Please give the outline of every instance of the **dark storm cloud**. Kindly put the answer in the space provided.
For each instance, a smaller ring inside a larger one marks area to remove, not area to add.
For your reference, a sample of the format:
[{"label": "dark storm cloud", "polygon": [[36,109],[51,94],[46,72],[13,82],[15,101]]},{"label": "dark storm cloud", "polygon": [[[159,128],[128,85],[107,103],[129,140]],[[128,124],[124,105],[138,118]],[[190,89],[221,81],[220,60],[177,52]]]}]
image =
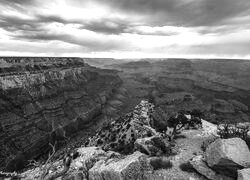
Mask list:
[{"label": "dark storm cloud", "polygon": [[21,30],[32,31],[37,30],[39,29],[39,25],[37,21],[35,20],[28,19],[24,19],[12,16],[2,16],[4,15],[0,16],[0,26],[1,28],[6,30],[7,31],[12,31],[10,32]]},{"label": "dark storm cloud", "polygon": [[165,36],[169,36],[179,34],[176,32],[164,32],[160,30],[154,30],[154,32],[149,32],[141,31],[140,28],[142,23],[138,23],[134,24],[131,22],[127,21],[123,21],[119,19],[103,19],[96,21],[82,22],[82,24],[83,24],[81,28],[84,29],[99,33],[106,34],[111,35],[109,34],[118,35],[124,33],[128,33],[142,35],[152,35]]},{"label": "dark storm cloud", "polygon": [[62,18],[62,17],[54,15],[47,16],[45,15],[36,15],[29,19],[22,18],[15,16],[0,15],[0,27],[8,31],[17,31],[21,30],[26,31],[38,31],[42,30],[44,25],[51,23],[56,22],[64,24],[72,24],[77,23],[75,24],[81,23],[80,21],[76,21],[72,20],[70,21]]},{"label": "dark storm cloud", "polygon": [[37,15],[34,16],[30,19],[26,19],[14,16],[0,15],[0,27],[6,31],[11,32],[10,37],[15,40],[21,40],[34,42],[41,41],[59,41],[84,47],[89,50],[102,51],[122,48],[122,43],[115,41],[107,42],[100,40],[96,39],[80,38],[77,37],[73,34],[59,33],[55,33],[55,31],[51,32],[47,29],[46,30],[46,25],[55,22],[61,23],[65,25],[70,24],[81,24],[82,28],[93,31],[111,34],[119,33],[122,25],[125,29],[125,26],[120,23],[111,22],[107,23],[106,22],[107,26],[101,26],[102,22],[97,23],[97,22],[92,23],[90,22],[85,25],[80,23],[83,23],[78,20],[67,20],[60,17],[61,16]]},{"label": "dark storm cloud", "polygon": [[231,18],[243,15],[245,13],[249,12],[250,6],[250,0],[177,0],[115,0],[97,0],[100,2],[111,5],[111,7],[119,9],[125,12],[131,12],[136,14],[145,15],[149,17],[148,21],[155,25],[169,25],[192,26],[207,26],[218,25]]},{"label": "dark storm cloud", "polygon": [[39,32],[26,34],[24,33],[17,35],[13,36],[14,38],[19,39],[24,39],[32,41],[40,40],[41,41],[59,40],[64,41],[63,39],[65,39],[69,38],[65,35],[61,34],[58,35],[49,33],[45,31],[41,31]]},{"label": "dark storm cloud", "polygon": [[46,23],[56,22],[65,24],[74,23],[74,21],[68,21],[65,19],[64,19],[61,17],[54,15],[42,15],[40,14],[35,16],[37,20],[36,20],[37,22]]},{"label": "dark storm cloud", "polygon": [[26,11],[27,13],[28,8],[32,7],[33,6],[37,6],[38,4],[37,0],[1,0],[0,3],[0,5],[7,7],[5,8],[10,8],[25,12]]},{"label": "dark storm cloud", "polygon": [[126,32],[127,28],[130,26],[128,22],[122,22],[118,20],[112,19],[102,19],[98,21],[93,21],[85,22],[82,26],[83,29],[85,29],[96,32],[106,34],[120,34]]},{"label": "dark storm cloud", "polygon": [[124,45],[118,41],[114,41],[110,42],[106,41],[101,41],[96,39],[86,38],[81,38],[77,37],[67,34],[56,34],[44,31],[39,31],[41,32],[37,32],[29,34],[23,34],[17,35],[13,38],[22,39],[23,39],[36,42],[39,41],[60,41],[65,42],[71,44],[78,45],[92,51],[108,51],[117,49],[121,49],[126,46]]},{"label": "dark storm cloud", "polygon": [[[249,54],[247,48],[249,44],[244,41],[250,33],[246,30],[250,28],[250,0],[54,0],[0,0],[0,16],[0,32],[0,44],[7,44],[7,47],[14,52],[17,48],[11,48],[11,43],[18,42],[22,45],[22,42],[39,47],[38,44],[45,46],[50,43],[60,47],[66,44],[67,46],[81,48],[90,52],[136,51],[139,50],[157,53],[157,48],[175,52],[183,50],[184,54],[192,51],[197,54],[201,53],[208,54],[220,54],[220,52],[227,54]],[[237,34],[237,37],[232,38],[232,34]],[[154,38],[152,35],[160,36]]]},{"label": "dark storm cloud", "polygon": [[[205,27],[198,33],[223,33],[223,29],[232,30],[226,26],[231,26],[230,20],[233,18],[239,18],[247,16],[250,11],[250,0],[180,0],[107,0],[93,0],[95,1],[111,7],[115,11],[121,11],[126,14],[139,15],[144,17],[143,22],[138,22],[134,21],[134,23],[142,23],[148,26],[154,27],[155,26],[163,26],[168,25],[175,26],[198,27],[200,26]],[[27,20],[22,26],[21,22],[14,22],[14,20],[10,18],[8,24],[7,19],[2,19],[6,22],[0,22],[3,27],[10,27],[23,29],[25,28],[32,29],[34,25],[33,24],[40,26],[41,23],[59,22],[65,24],[82,24],[81,28],[104,34],[114,34],[129,33],[145,35],[162,35],[164,36],[175,35],[175,32],[171,33],[159,32],[147,33],[138,31],[133,24],[133,19],[127,22],[116,19],[102,19],[84,22],[76,19],[71,19],[69,20],[56,15],[36,14],[34,16],[35,20],[27,22]],[[30,6],[39,7],[37,0],[1,0],[0,4],[8,6],[23,8]],[[73,0],[74,2],[78,2],[77,6],[84,6],[84,2],[80,0]],[[245,26],[246,23],[242,22],[239,26]],[[234,29],[238,27],[231,27]]]}]

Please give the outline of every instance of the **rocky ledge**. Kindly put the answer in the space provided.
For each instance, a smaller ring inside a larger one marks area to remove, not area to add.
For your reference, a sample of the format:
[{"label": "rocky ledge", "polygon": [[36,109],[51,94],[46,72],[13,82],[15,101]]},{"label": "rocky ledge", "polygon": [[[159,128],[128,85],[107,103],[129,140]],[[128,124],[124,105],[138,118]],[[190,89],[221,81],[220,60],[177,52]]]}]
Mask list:
[{"label": "rocky ledge", "polygon": [[[204,120],[201,120],[202,125],[191,129],[192,126],[186,127],[183,126],[182,131],[175,135],[175,138],[167,138],[172,134],[171,129],[172,119],[168,120],[168,130],[163,132],[159,132],[152,127],[152,120],[156,120],[153,115],[157,109],[153,105],[147,101],[143,101],[136,106],[133,112],[129,113],[106,125],[102,128],[81,147],[73,150],[64,159],[53,161],[48,161],[44,164],[33,168],[19,175],[19,177],[28,180],[41,178],[47,168],[47,174],[42,179],[48,180],[57,177],[64,180],[119,180],[124,180],[128,179],[135,180],[168,179],[193,180],[249,180],[250,156],[250,152],[244,140],[237,138],[221,139],[218,134],[217,126]],[[193,115],[184,114],[181,118],[183,124],[185,117],[189,122]]]},{"label": "rocky ledge", "polygon": [[11,171],[17,170],[23,167],[28,159],[34,159],[47,152],[50,143],[59,142],[70,137],[78,131],[88,128],[94,121],[97,116],[101,115],[107,101],[117,87],[122,83],[116,71],[99,69],[92,67],[87,64],[80,58],[39,58],[25,57],[21,58],[13,57],[0,58],[1,69],[0,67],[0,162],[0,170]]}]

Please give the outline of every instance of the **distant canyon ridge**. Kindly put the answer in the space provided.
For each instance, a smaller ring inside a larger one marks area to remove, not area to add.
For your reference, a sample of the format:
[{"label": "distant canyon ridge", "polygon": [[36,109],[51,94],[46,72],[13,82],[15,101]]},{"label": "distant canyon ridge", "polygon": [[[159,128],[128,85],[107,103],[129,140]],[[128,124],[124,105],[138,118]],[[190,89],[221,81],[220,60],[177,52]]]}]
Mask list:
[{"label": "distant canyon ridge", "polygon": [[133,92],[140,92],[154,101],[155,105],[160,107],[168,114],[181,110],[186,110],[199,109],[205,113],[206,119],[215,123],[230,122],[249,122],[250,120],[250,65],[250,61],[246,60],[217,59],[201,60],[178,59],[142,59],[144,60],[123,63],[119,64],[106,65],[105,67],[115,69],[120,71],[120,76],[127,85],[131,84],[138,89]]}]

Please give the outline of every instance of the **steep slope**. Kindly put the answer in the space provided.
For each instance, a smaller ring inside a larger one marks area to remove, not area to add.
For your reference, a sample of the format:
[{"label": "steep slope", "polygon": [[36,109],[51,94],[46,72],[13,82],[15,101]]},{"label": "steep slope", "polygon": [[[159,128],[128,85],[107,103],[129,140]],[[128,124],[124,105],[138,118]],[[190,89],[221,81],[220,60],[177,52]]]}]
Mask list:
[{"label": "steep slope", "polygon": [[[64,174],[62,178],[75,179],[85,179],[83,174],[89,174],[89,179],[94,180],[98,179],[103,180],[127,179],[128,177],[131,179],[183,179],[195,179],[204,180],[206,179],[194,171],[190,172],[185,172],[180,169],[179,165],[188,161],[195,155],[193,154],[199,155],[204,153],[201,149],[202,142],[211,136],[216,130],[217,126],[202,120],[203,129],[191,129],[182,131],[183,138],[177,138],[174,142],[175,146],[171,146],[173,153],[160,154],[159,158],[171,162],[172,166],[168,168],[153,169],[150,160],[156,158],[149,155],[143,154],[143,166],[135,162],[138,154],[142,153],[134,150],[134,145],[135,141],[142,138],[148,139],[148,136],[156,136],[160,133],[151,127],[150,123],[155,106],[147,101],[143,100],[135,107],[133,111],[125,116],[121,117],[109,124],[109,126],[105,126],[100,129],[95,136],[89,138],[86,145],[91,147],[83,147],[73,150],[78,152],[78,157],[72,160],[69,170]],[[21,174],[25,179],[38,179],[42,172],[40,168],[33,168]],[[63,169],[63,160],[58,160],[52,163],[55,168],[52,170],[51,175],[52,174]],[[148,146],[157,151],[156,144],[152,146],[149,141]],[[144,178],[138,178],[137,173],[142,173]],[[167,145],[168,143],[167,137],[163,140]],[[85,173],[86,169],[87,164],[89,168],[87,173]],[[124,174],[126,171],[126,177]]]},{"label": "steep slope", "polygon": [[134,145],[135,140],[139,138],[156,135],[158,133],[151,127],[150,123],[151,119],[149,115],[153,109],[154,106],[146,101],[143,100],[136,106],[132,112],[125,115],[112,122],[107,124],[100,129],[95,136],[91,137],[85,144],[87,146],[99,146],[106,150],[113,150],[124,153],[130,153],[133,151]]},{"label": "steep slope", "polygon": [[20,168],[25,164],[26,160],[35,158],[47,151],[49,142],[54,143],[69,137],[79,131],[87,128],[93,123],[94,119],[103,113],[106,103],[113,93],[121,84],[121,80],[115,71],[98,69],[85,64],[81,58],[18,58],[9,58],[2,58],[0,72],[0,133],[0,167],[6,167],[6,170],[16,170]]}]

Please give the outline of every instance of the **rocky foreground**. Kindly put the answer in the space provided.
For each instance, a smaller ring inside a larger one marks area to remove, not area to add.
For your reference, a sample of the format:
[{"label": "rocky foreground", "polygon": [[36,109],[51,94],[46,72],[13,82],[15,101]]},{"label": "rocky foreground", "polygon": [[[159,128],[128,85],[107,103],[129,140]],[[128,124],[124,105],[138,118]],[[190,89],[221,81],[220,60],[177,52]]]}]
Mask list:
[{"label": "rocky foreground", "polygon": [[[61,58],[45,57],[41,58],[27,57],[4,57],[0,59],[0,157],[0,170],[9,171],[19,170],[28,164],[28,160],[38,158],[49,150],[49,142],[53,144],[57,142],[63,141],[78,132],[90,127],[98,116],[102,115],[105,110],[108,101],[111,97],[115,96],[115,92],[122,82],[116,72],[111,70],[103,70],[92,67],[87,64],[80,58]],[[118,96],[115,101],[120,98],[123,98]]]},{"label": "rocky foreground", "polygon": [[[124,179],[147,180],[155,179],[163,180],[167,179],[186,180],[203,180],[207,179],[214,180],[229,180],[233,179],[244,180],[249,180],[250,166],[250,152],[245,142],[238,138],[224,139],[220,139],[217,134],[217,126],[202,120],[202,129],[183,129],[181,133],[171,142],[169,141],[168,134],[164,134],[156,131],[151,125],[152,118],[150,115],[154,110],[154,105],[146,101],[142,101],[135,109],[134,111],[102,128],[96,135],[90,138],[82,147],[75,150],[70,157],[70,163],[66,164],[67,160],[59,160],[50,163],[50,168],[44,179],[54,179],[51,177],[57,177],[56,174],[60,174],[57,179],[75,179],[106,180],[120,180]],[[24,179],[39,179],[48,165],[46,164],[29,170],[19,175]]]}]

